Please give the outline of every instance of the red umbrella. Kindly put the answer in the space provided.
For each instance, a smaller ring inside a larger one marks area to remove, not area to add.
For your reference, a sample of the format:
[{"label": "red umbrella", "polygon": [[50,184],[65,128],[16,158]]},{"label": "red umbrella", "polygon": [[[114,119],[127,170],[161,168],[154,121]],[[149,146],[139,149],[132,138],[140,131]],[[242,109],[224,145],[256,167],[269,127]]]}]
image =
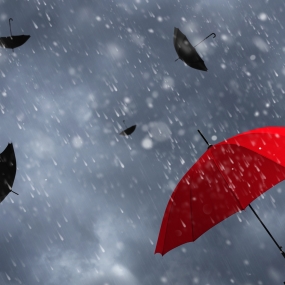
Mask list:
[{"label": "red umbrella", "polygon": [[235,213],[242,210],[249,206],[257,217],[278,247],[284,258],[285,253],[270,233],[251,206],[250,203],[273,186],[285,179],[285,127],[265,127],[246,132],[235,136],[212,146],[206,140],[203,135],[199,132],[208,145],[208,149],[183,177],[172,194],[165,211],[160,230],[155,252],[163,255],[169,251],[185,243],[194,241],[211,228]]}]

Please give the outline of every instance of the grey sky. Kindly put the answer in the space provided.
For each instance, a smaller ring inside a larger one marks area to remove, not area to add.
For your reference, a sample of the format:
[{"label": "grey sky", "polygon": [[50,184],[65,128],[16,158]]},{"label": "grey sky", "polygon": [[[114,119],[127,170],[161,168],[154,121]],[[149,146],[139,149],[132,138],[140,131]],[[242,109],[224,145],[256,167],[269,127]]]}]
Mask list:
[{"label": "grey sky", "polygon": [[[249,210],[231,217],[206,233],[193,243],[186,244],[162,256],[153,254],[166,204],[177,182],[207,148],[196,129],[201,130],[212,144],[239,132],[268,125],[284,125],[284,51],[284,4],[280,1],[221,1],[161,1],[133,0],[77,1],[10,0],[0,2],[0,32],[2,36],[9,36],[8,18],[13,17],[12,28],[13,34],[28,34],[32,36],[23,46],[12,51],[0,49],[0,145],[3,150],[9,141],[14,143],[18,167],[13,189],[21,195],[10,194],[0,205],[1,220],[0,284],[54,284],[111,285],[190,284],[213,285],[235,284],[244,285],[280,284],[285,281],[284,260],[260,224]],[[282,182],[257,200],[253,204],[280,244],[284,246],[284,186]],[[212,32],[218,34],[215,39],[210,38],[197,48],[209,71],[202,72],[189,68],[180,61],[174,62],[177,57],[172,40],[174,27],[178,27],[194,45]],[[137,123],[137,129],[130,139],[117,135],[124,128],[123,119],[129,127]]]}]

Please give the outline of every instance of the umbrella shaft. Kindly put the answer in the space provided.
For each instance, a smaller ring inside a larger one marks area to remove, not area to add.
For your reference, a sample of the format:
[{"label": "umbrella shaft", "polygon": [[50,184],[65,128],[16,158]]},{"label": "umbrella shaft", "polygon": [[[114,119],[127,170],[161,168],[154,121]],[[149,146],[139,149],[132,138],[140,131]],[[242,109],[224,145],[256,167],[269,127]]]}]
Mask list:
[{"label": "umbrella shaft", "polygon": [[197,46],[208,38],[212,35],[213,35],[213,39],[214,37],[215,39],[216,35],[215,33],[212,33],[204,39],[194,46],[195,48]]},{"label": "umbrella shaft", "polygon": [[258,219],[264,228],[272,239],[278,248],[281,252],[284,257],[282,247],[279,245],[270,232],[262,221],[258,215],[249,203],[250,210],[251,209],[254,214]]},{"label": "umbrella shaft", "polygon": [[10,33],[11,38],[12,36],[11,23],[10,24],[11,19],[13,22],[13,19],[11,18],[9,19]]},{"label": "umbrella shaft", "polygon": [[199,133],[203,139],[207,144],[209,147],[210,144],[209,143],[201,132],[202,131],[198,130]]}]

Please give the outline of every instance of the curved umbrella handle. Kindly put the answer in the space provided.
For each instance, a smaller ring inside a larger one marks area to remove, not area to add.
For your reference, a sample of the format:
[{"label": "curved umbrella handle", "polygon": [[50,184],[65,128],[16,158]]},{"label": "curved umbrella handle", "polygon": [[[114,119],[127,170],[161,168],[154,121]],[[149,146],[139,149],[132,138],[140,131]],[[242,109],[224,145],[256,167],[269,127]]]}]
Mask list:
[{"label": "curved umbrella handle", "polygon": [[10,32],[11,38],[12,36],[11,23],[10,21],[12,20],[13,21],[12,17],[11,19],[10,17],[9,20]]},{"label": "curved umbrella handle", "polygon": [[215,33],[211,33],[211,34],[206,37],[206,38],[201,41],[196,45],[193,47],[196,47],[197,46],[208,38],[213,35],[213,39],[214,37],[215,39],[216,35]]}]

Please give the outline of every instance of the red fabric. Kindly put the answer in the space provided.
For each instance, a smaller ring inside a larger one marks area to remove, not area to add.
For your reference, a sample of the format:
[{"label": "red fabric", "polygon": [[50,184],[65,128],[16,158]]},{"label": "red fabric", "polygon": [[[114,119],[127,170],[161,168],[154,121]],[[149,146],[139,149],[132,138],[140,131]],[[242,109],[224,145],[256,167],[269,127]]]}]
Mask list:
[{"label": "red fabric", "polygon": [[209,229],[233,214],[244,209],[255,199],[263,193],[278,183],[285,179],[285,127],[265,127],[243,133],[221,142],[209,148],[181,179],[171,196],[169,201],[163,218],[155,252],[163,255],[174,248],[188,242],[194,241]]}]

